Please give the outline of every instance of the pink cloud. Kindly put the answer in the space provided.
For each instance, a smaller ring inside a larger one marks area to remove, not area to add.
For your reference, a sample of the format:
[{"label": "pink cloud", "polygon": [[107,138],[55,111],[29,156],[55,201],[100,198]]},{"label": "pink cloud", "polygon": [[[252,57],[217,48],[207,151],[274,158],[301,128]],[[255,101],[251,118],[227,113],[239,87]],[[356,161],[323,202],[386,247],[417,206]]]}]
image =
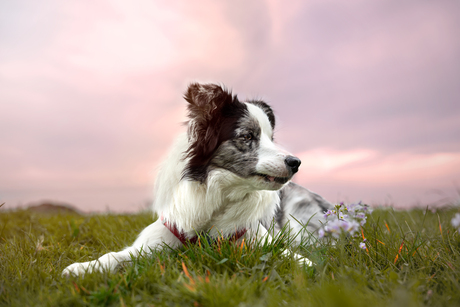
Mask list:
[{"label": "pink cloud", "polygon": [[[180,69],[180,65],[187,65],[192,62],[211,61],[217,70],[240,64],[243,56],[242,49],[238,39],[238,34],[222,17],[221,5],[211,1],[203,1],[191,3],[185,2],[179,5],[148,1],[137,3],[115,1],[99,7],[95,11],[93,6],[85,3],[74,3],[69,5],[67,10],[72,12],[70,20],[65,25],[55,41],[56,45],[49,50],[54,56],[64,57],[67,62],[77,67],[106,75],[125,73],[145,73],[153,70],[160,71],[175,69]],[[88,17],[87,11],[94,11]]]},{"label": "pink cloud", "polygon": [[427,181],[428,184],[447,179],[454,180],[458,175],[458,171],[460,168],[460,153],[449,153],[415,154],[404,153],[389,155],[384,155],[372,150],[363,149],[359,150],[342,151],[322,149],[317,149],[297,154],[302,161],[301,170],[297,176],[297,179],[303,182],[314,182],[315,180],[329,178],[333,180],[342,180],[352,182],[358,182],[364,186],[368,185],[395,184],[405,182]]},{"label": "pink cloud", "polygon": [[[426,205],[447,197],[447,201],[454,202],[460,197],[455,190],[455,184],[458,183],[460,164],[460,153],[441,153],[423,154],[403,153],[388,155],[365,149],[358,150],[342,151],[321,149],[304,152],[298,154],[302,161],[301,169],[294,180],[308,188],[315,189],[319,192],[323,191],[324,196],[334,201],[346,199],[351,201],[360,200],[378,204],[382,204],[388,201],[387,196],[392,195],[391,204],[400,207],[410,206],[415,204]],[[342,185],[342,187],[332,192],[327,185],[334,186]],[[440,194],[433,195],[432,191],[444,191]],[[337,199],[338,190],[342,196]]]},{"label": "pink cloud", "polygon": [[375,157],[377,154],[374,150],[359,149],[347,151],[342,151],[318,148],[297,154],[297,156],[302,160],[302,170],[305,169],[309,176],[326,176],[332,174],[342,168],[346,168],[357,163],[361,163],[369,160]]},{"label": "pink cloud", "polygon": [[0,134],[3,148],[0,152],[0,200],[12,204],[49,197],[70,201],[82,207],[93,208],[103,203],[121,209],[124,203],[140,202],[149,197],[153,171],[178,133],[183,130],[180,123],[185,119],[185,104],[181,96],[189,81],[221,81],[241,96],[266,98],[279,116],[278,139],[300,155],[303,161],[298,180],[335,200],[337,191],[346,191],[345,195],[381,200],[387,193],[418,195],[429,187],[445,188],[459,176],[453,170],[458,169],[458,88],[454,81],[458,79],[458,50],[456,6],[436,3],[348,1],[335,5],[323,0],[291,2],[287,5],[271,0],[240,4],[201,0],[196,2],[126,1],[104,1],[36,4],[31,1],[28,10],[18,5],[10,6],[15,10],[5,18],[7,32],[0,46]]},{"label": "pink cloud", "polygon": [[395,184],[407,183],[416,184],[421,184],[426,187],[435,186],[441,183],[448,185],[454,180],[458,178],[460,167],[460,153],[409,154],[404,153],[385,156],[380,155],[380,159],[376,159],[367,165],[355,166],[351,169],[340,171],[333,175],[336,179],[358,182],[364,185]]}]

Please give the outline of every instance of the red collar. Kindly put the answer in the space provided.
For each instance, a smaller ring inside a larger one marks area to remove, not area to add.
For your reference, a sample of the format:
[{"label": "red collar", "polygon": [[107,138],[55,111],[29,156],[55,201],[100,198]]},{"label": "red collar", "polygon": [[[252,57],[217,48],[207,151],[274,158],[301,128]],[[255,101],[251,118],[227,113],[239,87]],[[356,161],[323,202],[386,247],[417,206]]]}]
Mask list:
[{"label": "red collar", "polygon": [[[163,225],[167,228],[180,240],[182,244],[186,245],[186,242],[190,242],[191,244],[195,244],[198,240],[198,236],[192,237],[193,238],[188,238],[184,232],[180,232],[177,227],[175,223],[171,224],[170,222],[163,220],[162,219]],[[239,239],[247,232],[247,228],[244,228],[227,237],[231,240],[237,241]]]}]

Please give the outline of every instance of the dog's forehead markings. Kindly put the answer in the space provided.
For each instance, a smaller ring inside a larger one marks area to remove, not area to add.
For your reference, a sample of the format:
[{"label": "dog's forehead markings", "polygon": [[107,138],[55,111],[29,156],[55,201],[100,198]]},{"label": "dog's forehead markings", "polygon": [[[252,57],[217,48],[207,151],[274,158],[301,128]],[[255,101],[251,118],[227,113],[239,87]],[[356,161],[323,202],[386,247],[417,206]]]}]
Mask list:
[{"label": "dog's forehead markings", "polygon": [[273,132],[271,126],[269,119],[265,112],[262,109],[255,105],[250,103],[246,103],[249,112],[258,122],[261,128],[262,132],[270,137],[271,137]]}]

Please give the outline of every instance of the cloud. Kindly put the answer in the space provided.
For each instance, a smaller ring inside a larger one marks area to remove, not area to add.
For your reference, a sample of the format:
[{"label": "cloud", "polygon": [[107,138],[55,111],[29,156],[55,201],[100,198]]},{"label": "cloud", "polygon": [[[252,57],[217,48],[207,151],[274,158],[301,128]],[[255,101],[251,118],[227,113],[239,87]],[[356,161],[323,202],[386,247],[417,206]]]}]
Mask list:
[{"label": "cloud", "polygon": [[302,152],[296,155],[302,160],[302,169],[304,169],[313,176],[322,176],[332,174],[342,168],[348,168],[352,165],[366,161],[374,157],[378,154],[373,150],[359,149],[351,151],[341,151],[318,148],[313,150]]},{"label": "cloud", "polygon": [[107,75],[122,73],[133,73],[177,69],[194,61],[202,63],[208,61],[214,65],[216,69],[225,69],[231,64],[238,65],[243,55],[238,39],[238,33],[222,19],[222,12],[219,4],[211,1],[202,1],[198,4],[185,2],[180,5],[172,3],[168,4],[158,1],[141,1],[135,4],[121,1],[113,1],[88,16],[86,12],[93,9],[92,4],[78,2],[70,5],[68,10],[73,12],[72,18],[56,40],[57,46],[55,54],[59,56],[65,54],[69,63],[75,66],[94,71]]},{"label": "cloud", "polygon": [[[341,151],[322,149],[318,149],[297,154],[302,161],[300,170],[294,181],[304,186],[322,193],[325,197],[335,201],[339,191],[342,197],[352,201],[361,200],[368,202],[381,204],[385,199],[393,205],[401,207],[417,204],[422,205],[432,204],[441,199],[448,202],[454,202],[458,197],[455,184],[458,184],[458,171],[460,167],[460,152],[452,153],[419,154],[401,153],[390,155],[385,155],[373,150],[364,149],[348,151]],[[332,192],[330,187],[324,187],[328,184],[332,186],[342,186]],[[387,199],[390,194],[392,199]],[[438,191],[443,191],[439,195]]]},{"label": "cloud", "polygon": [[[458,136],[460,132],[460,93],[456,82],[460,77],[460,39],[457,34],[459,5],[455,3],[400,1],[371,2],[360,0],[332,4],[328,1],[294,1],[286,5],[273,0],[218,2],[209,0],[169,2],[159,1],[61,2],[43,0],[39,5],[33,1],[1,2],[0,7],[0,134],[0,198],[11,203],[51,196],[64,199],[67,195],[80,206],[95,207],[101,201],[119,208],[131,198],[140,200],[150,197],[147,187],[151,185],[151,172],[182,128],[180,123],[185,119],[185,103],[181,97],[189,81],[221,81],[242,98],[264,98],[274,107],[278,123],[276,139],[301,157],[303,162],[299,180],[310,186],[320,188],[327,195],[336,195],[337,191],[350,191],[350,195],[363,195],[362,187],[366,186],[378,198],[405,185],[396,195],[416,194],[431,184],[444,188],[458,176],[453,172],[460,147]],[[120,191],[117,197],[109,197],[114,190]]]},{"label": "cloud", "polygon": [[297,154],[302,161],[302,171],[299,175],[305,182],[328,178],[336,180],[342,180],[352,182],[359,182],[362,186],[373,185],[386,185],[413,182],[426,181],[426,184],[434,184],[440,180],[448,179],[453,180],[458,175],[458,171],[460,164],[460,153],[411,154],[407,153],[402,153],[391,155],[383,155],[372,150],[365,149],[349,151],[341,151],[322,149],[317,149]]}]

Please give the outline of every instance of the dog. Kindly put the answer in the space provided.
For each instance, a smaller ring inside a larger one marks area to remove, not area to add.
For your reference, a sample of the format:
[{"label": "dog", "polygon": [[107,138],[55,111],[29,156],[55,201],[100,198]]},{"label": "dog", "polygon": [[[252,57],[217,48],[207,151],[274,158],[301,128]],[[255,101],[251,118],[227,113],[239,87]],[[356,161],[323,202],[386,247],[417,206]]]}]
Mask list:
[{"label": "dog", "polygon": [[[168,157],[160,167],[155,184],[153,210],[159,218],[143,230],[132,245],[119,252],[110,252],[93,261],[72,264],[64,269],[63,275],[80,275],[95,271],[115,271],[118,265],[142,254],[148,254],[167,245],[172,248],[178,248],[188,242],[196,243],[197,233],[206,233],[210,238],[224,237],[236,240],[270,239],[287,226],[290,234],[295,234],[293,243],[300,244],[309,238],[317,239],[317,231],[325,221],[323,213],[334,206],[320,196],[290,181],[299,168],[302,161],[274,143],[275,116],[271,107],[262,100],[241,101],[226,88],[216,84],[191,83],[184,96],[188,104],[188,114],[187,131],[179,137]],[[309,260],[296,254],[295,257],[307,265],[312,265]]]}]

